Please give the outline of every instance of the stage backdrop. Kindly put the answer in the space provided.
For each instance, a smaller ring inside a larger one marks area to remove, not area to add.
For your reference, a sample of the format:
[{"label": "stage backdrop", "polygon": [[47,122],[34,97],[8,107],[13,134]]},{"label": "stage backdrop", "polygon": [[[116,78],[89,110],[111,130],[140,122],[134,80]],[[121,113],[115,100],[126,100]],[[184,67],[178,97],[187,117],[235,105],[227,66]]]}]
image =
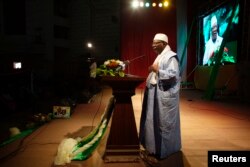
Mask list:
[{"label": "stage backdrop", "polygon": [[146,77],[148,74],[148,66],[153,63],[154,59],[156,58],[156,54],[152,50],[151,46],[153,37],[157,33],[167,33],[169,40],[169,44],[172,50],[176,52],[177,31],[176,22],[176,8],[174,4],[170,4],[169,8],[165,9],[164,8],[154,7],[133,9],[130,4],[130,1],[122,0],[121,7],[121,60],[130,60],[130,64],[127,68],[127,73]]}]

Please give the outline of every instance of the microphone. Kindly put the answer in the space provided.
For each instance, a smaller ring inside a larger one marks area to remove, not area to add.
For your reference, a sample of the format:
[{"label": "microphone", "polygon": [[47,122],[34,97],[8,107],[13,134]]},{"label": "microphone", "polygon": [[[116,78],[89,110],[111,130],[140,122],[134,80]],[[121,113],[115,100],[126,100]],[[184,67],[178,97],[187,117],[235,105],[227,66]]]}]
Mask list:
[{"label": "microphone", "polygon": [[123,62],[125,63],[123,64],[128,65],[132,62],[140,58],[145,57],[145,55],[141,55],[141,56],[136,57],[130,60],[127,60]]},{"label": "microphone", "polygon": [[129,67],[130,63],[140,58],[145,57],[145,55],[141,55],[141,56],[136,57],[130,60],[128,60],[124,61],[124,64],[127,65],[128,69],[128,74],[130,74],[130,68]]},{"label": "microphone", "polygon": [[130,63],[130,61],[128,60],[122,62],[126,65],[129,65]]}]

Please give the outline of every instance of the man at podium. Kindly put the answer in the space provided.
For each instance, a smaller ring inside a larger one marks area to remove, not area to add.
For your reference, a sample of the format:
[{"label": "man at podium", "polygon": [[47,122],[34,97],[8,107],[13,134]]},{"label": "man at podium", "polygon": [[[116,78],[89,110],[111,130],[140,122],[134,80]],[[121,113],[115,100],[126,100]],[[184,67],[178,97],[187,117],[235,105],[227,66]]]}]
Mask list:
[{"label": "man at podium", "polygon": [[168,43],[168,39],[167,35],[161,33],[157,33],[154,37],[152,45],[153,50],[156,52],[157,56],[153,64],[149,68],[149,74],[146,83],[146,85],[142,107],[142,111],[140,125],[139,139],[141,144],[145,149],[141,153],[141,157],[146,161],[150,154],[157,158],[154,160],[165,158],[181,149],[180,123],[179,106],[179,96],[180,82],[179,65],[178,58],[175,52],[172,51]]}]

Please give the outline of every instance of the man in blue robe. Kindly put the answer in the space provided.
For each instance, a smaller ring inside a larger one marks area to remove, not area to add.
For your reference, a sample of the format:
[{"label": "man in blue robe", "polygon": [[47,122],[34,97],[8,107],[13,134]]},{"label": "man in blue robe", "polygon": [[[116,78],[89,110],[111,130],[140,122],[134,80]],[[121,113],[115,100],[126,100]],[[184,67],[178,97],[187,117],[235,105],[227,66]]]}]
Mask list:
[{"label": "man in blue robe", "polygon": [[141,145],[145,148],[146,152],[155,156],[156,158],[161,159],[168,157],[171,154],[177,152],[181,149],[180,120],[179,105],[179,99],[180,79],[179,64],[177,55],[173,52],[168,44],[168,38],[165,34],[159,33],[154,36],[152,47],[157,54],[157,56],[154,62],[149,68],[149,74],[146,82],[146,86],[144,94],[141,117],[140,123],[140,127],[139,138]]}]

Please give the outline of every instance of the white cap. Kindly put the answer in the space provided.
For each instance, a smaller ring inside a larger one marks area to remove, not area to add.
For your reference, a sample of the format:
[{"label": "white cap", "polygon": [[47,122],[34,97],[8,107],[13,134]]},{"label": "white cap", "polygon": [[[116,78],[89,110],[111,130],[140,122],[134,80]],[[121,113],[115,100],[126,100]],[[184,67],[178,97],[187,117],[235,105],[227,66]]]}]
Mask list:
[{"label": "white cap", "polygon": [[165,42],[168,43],[168,39],[167,35],[166,35],[162,33],[157,33],[154,37],[153,41],[154,40],[160,40]]},{"label": "white cap", "polygon": [[217,25],[217,20],[216,16],[213,16],[211,19],[211,27],[212,27],[216,25]]}]

